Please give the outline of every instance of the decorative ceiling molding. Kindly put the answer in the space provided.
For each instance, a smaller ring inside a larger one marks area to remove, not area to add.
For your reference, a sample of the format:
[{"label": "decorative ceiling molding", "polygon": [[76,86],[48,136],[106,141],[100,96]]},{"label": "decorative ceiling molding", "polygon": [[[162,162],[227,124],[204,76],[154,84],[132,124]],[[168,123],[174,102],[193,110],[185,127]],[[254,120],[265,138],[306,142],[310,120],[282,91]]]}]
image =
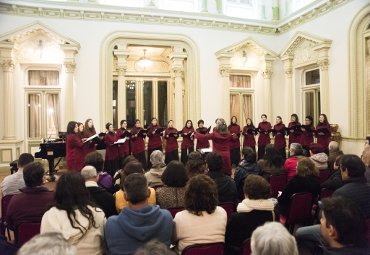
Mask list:
[{"label": "decorative ceiling molding", "polygon": [[[71,19],[116,22],[148,24],[159,25],[157,24],[191,27],[196,27],[210,29],[268,34],[279,34],[290,30],[302,24],[320,16],[352,0],[331,0],[323,4],[300,16],[281,24],[276,24],[272,21],[268,23],[263,21],[235,19],[220,15],[190,14],[196,17],[185,17],[183,12],[168,11],[169,14],[144,10],[140,13],[135,13],[129,8],[121,9],[110,9],[102,11],[88,6],[78,6],[78,8],[69,2],[63,2],[63,6],[43,5],[46,7],[33,6],[29,2],[27,6],[25,3],[20,4],[4,3],[0,3],[0,13],[5,14],[25,16],[49,18]],[[227,19],[231,21],[224,21]]]}]

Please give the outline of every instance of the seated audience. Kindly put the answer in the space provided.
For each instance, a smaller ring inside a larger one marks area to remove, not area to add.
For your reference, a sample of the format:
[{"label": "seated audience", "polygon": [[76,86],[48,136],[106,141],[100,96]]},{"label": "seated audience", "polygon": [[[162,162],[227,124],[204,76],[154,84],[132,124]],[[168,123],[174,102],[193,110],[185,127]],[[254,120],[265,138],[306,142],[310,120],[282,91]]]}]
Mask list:
[{"label": "seated audience", "polygon": [[194,151],[189,154],[187,163],[186,163],[185,167],[187,171],[188,177],[190,178],[198,174],[204,174],[208,171],[207,170],[206,164],[203,158],[201,153],[197,151]]},{"label": "seated audience", "polygon": [[51,232],[60,232],[66,240],[77,248],[77,254],[99,255],[103,253],[104,241],[104,227],[106,220],[103,211],[99,208],[94,207],[90,201],[88,192],[85,186],[84,180],[80,173],[68,172],[60,177],[56,185],[55,198],[55,205],[43,215],[41,223],[41,234]]},{"label": "seated audience", "polygon": [[113,179],[115,192],[116,191],[118,191],[121,187],[121,175],[123,171],[123,170],[126,165],[127,164],[132,161],[136,161],[137,160],[134,156],[130,155],[126,157],[125,158],[122,162],[121,167],[121,169],[117,170],[116,174],[115,172]]},{"label": "seated audience", "polygon": [[341,172],[339,169],[339,163],[342,156],[337,156],[336,161],[335,161],[333,166],[333,170],[327,180],[324,181],[321,185],[322,188],[333,190],[333,191],[339,188],[343,185],[343,182],[341,176]]},{"label": "seated audience", "polygon": [[178,241],[178,246],[177,248],[180,255],[184,248],[190,245],[197,244],[224,242],[227,219],[227,215],[224,209],[218,206],[217,207],[218,202],[217,187],[214,181],[206,175],[197,175],[189,179],[186,187],[185,200],[185,210],[177,213],[174,219],[175,225],[175,233],[174,240]]},{"label": "seated audience", "polygon": [[116,214],[115,205],[115,200],[112,194],[108,192],[102,188],[98,186],[97,182],[98,178],[96,169],[92,166],[86,166],[81,170],[81,174],[85,181],[85,185],[93,202],[100,208],[104,211],[106,218]]},{"label": "seated audience", "polygon": [[167,166],[163,173],[161,178],[164,186],[156,189],[156,197],[157,203],[162,209],[173,208],[184,207],[185,192],[185,188],[188,178],[185,167],[180,161],[171,161]]},{"label": "seated audience", "polygon": [[300,143],[292,143],[290,146],[289,153],[290,157],[285,161],[284,167],[287,174],[287,179],[288,181],[292,179],[296,174],[297,170],[298,157],[299,157],[303,155],[303,149]]},{"label": "seated audience", "polygon": [[279,197],[278,198],[278,203],[279,213],[280,213],[286,216],[290,205],[290,200],[293,194],[303,192],[307,192],[312,193],[312,196],[314,199],[317,198],[320,192],[320,185],[318,175],[319,175],[318,170],[310,159],[306,157],[302,157],[298,160],[297,169],[297,174],[289,181]]},{"label": "seated audience", "polygon": [[325,150],[325,148],[321,145],[317,143],[311,143],[310,146],[310,158],[319,170],[328,169],[328,157],[326,153],[324,152]]},{"label": "seated audience", "polygon": [[23,245],[18,251],[17,255],[49,255],[53,254],[58,255],[77,255],[75,247],[68,243],[61,233],[53,232],[41,234],[35,236]]},{"label": "seated audience", "polygon": [[25,183],[23,177],[23,168],[28,164],[34,161],[34,157],[30,154],[28,153],[24,153],[19,156],[17,167],[18,167],[18,171],[12,175],[6,176],[1,184],[1,188],[2,196],[11,195],[21,192],[18,190],[25,187]]},{"label": "seated audience", "polygon": [[269,221],[275,221],[278,217],[275,216],[274,207],[274,203],[270,196],[270,185],[263,177],[255,175],[250,175],[245,179],[244,192],[245,199],[237,206],[237,213],[233,214],[227,224],[225,238],[225,254],[231,255],[240,254],[243,242],[247,239],[251,237],[253,231],[258,227]]},{"label": "seated audience", "polygon": [[109,192],[113,192],[113,179],[109,173],[105,172],[104,171],[104,160],[102,154],[96,151],[87,154],[85,158],[84,164],[85,166],[89,165],[94,167],[97,171],[98,175],[98,182],[97,182],[99,186],[100,187],[108,191]]},{"label": "seated audience", "polygon": [[[133,161],[131,161],[126,164],[121,174],[121,183],[122,185],[125,179],[126,178],[131,174],[135,173],[139,173],[144,175],[144,170],[142,164],[137,160]],[[121,185],[121,189],[115,193],[115,204],[117,213],[121,212],[122,209],[128,206],[128,201],[125,199],[123,186]],[[155,190],[152,188],[150,188],[150,195],[148,201],[150,205],[156,205],[156,201]]]},{"label": "seated audience", "polygon": [[365,175],[366,178],[368,183],[370,183],[370,148],[368,145],[364,150],[362,154],[362,158],[361,156],[363,163],[364,163],[366,168]]},{"label": "seated audience", "polygon": [[248,147],[244,147],[242,151],[243,157],[242,161],[239,164],[235,170],[234,180],[237,188],[238,199],[242,200],[244,197],[243,189],[244,183],[244,181],[249,174],[253,174],[258,175],[259,171],[257,167],[256,160],[256,153],[252,148]]},{"label": "seated audience", "polygon": [[208,175],[210,177],[214,180],[217,186],[219,203],[227,202],[231,202],[236,203],[237,197],[237,192],[235,183],[233,179],[229,176],[223,173],[222,169],[223,163],[223,159],[221,155],[215,152],[210,152],[206,157],[206,162],[209,170]]},{"label": "seated audience", "polygon": [[173,229],[173,221],[170,212],[164,209],[160,209],[159,206],[153,206],[149,205],[148,201],[151,191],[148,187],[146,177],[140,173],[133,173],[125,178],[123,184],[125,201],[126,199],[128,202],[128,207],[126,207],[121,211],[119,215],[110,217],[107,222],[105,230],[108,253],[111,255],[125,254],[129,255],[133,254],[136,250],[147,242],[155,238],[169,246],[171,242],[171,237]]},{"label": "seated audience", "polygon": [[265,154],[264,158],[259,160],[257,163],[258,168],[260,172],[260,175],[264,177],[267,181],[271,175],[276,175],[284,173],[284,161],[279,151],[277,151],[273,144],[267,144],[265,150]]},{"label": "seated audience", "polygon": [[166,165],[164,162],[164,156],[161,150],[156,150],[151,153],[150,157],[150,161],[152,166],[150,170],[144,174],[148,181],[148,186],[151,187],[162,186],[163,184],[161,178],[162,175],[166,167]]},{"label": "seated audience", "polygon": [[341,155],[343,155],[343,153],[339,148],[339,143],[335,141],[331,141],[329,144],[328,149],[329,149],[328,162],[328,168],[330,172],[333,172],[334,170],[334,162],[335,162],[337,157]]},{"label": "seated audience", "polygon": [[138,249],[134,254],[135,255],[175,255],[175,253],[168,248],[165,244],[157,240],[153,240],[151,241],[150,241],[143,246]]},{"label": "seated audience", "polygon": [[23,171],[23,176],[26,187],[20,189],[20,193],[13,196],[8,205],[6,223],[13,229],[18,226],[22,223],[27,222],[41,222],[42,217],[43,215],[53,203],[54,199],[54,192],[48,190],[46,187],[42,186],[43,183],[44,169],[41,163],[37,162],[33,162],[26,165]]},{"label": "seated audience", "polygon": [[275,222],[269,222],[261,226],[256,229],[253,233],[251,239],[251,250],[253,255],[298,255],[298,251],[296,241],[294,238],[282,224]]}]

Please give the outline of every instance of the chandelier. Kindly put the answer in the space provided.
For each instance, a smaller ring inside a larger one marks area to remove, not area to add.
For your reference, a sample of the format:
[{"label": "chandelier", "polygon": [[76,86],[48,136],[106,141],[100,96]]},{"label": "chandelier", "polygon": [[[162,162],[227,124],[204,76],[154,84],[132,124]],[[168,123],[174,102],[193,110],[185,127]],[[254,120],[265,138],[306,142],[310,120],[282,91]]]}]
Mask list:
[{"label": "chandelier", "polygon": [[151,59],[150,61],[150,59],[146,57],[146,49],[143,49],[143,57],[140,58],[137,63],[139,67],[143,68],[144,69],[150,67],[153,63]]}]

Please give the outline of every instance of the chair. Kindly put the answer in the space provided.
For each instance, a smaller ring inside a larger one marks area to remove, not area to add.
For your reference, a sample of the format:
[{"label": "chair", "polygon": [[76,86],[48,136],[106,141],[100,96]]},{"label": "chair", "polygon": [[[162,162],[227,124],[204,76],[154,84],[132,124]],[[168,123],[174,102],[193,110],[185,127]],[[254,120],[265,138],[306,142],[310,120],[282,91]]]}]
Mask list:
[{"label": "chair", "polygon": [[319,171],[319,176],[320,184],[326,181],[328,178],[330,174],[329,170],[327,169],[323,169]]},{"label": "chair", "polygon": [[330,198],[332,195],[334,191],[330,189],[324,188],[322,188],[320,192],[320,200],[324,198]]},{"label": "chair", "polygon": [[287,175],[286,173],[282,173],[282,174],[275,175],[271,175],[269,181],[271,188],[271,193],[272,197],[277,197],[279,191],[283,191],[287,183]]},{"label": "chair", "polygon": [[287,217],[286,218],[285,224],[291,233],[293,233],[294,227],[297,224],[301,224],[307,222],[307,221],[312,219],[312,217],[313,197],[311,193],[307,192],[303,192],[301,193],[297,193],[293,194],[290,200],[290,206]]},{"label": "chair", "polygon": [[9,239],[10,235],[9,229],[6,224],[5,220],[7,215],[7,209],[11,199],[14,196],[12,195],[7,195],[3,197],[2,196],[1,203],[1,217],[0,222],[1,232],[1,236],[5,238],[5,232],[7,232],[7,235]]},{"label": "chair", "polygon": [[251,241],[249,238],[245,240],[242,245],[242,255],[250,255],[252,254],[251,247]]},{"label": "chair", "polygon": [[17,227],[16,232],[16,242],[18,246],[19,247],[20,247],[25,243],[31,239],[33,237],[40,233],[40,229],[41,223],[22,223]]},{"label": "chair", "polygon": [[223,208],[226,212],[227,214],[227,218],[229,219],[235,210],[235,207],[233,202],[222,202],[224,203],[220,203],[219,206]]},{"label": "chair", "polygon": [[209,243],[207,244],[197,244],[188,246],[183,250],[181,254],[184,255],[223,255],[224,253],[224,243]]},{"label": "chair", "polygon": [[167,208],[167,209],[171,214],[174,219],[175,217],[175,215],[179,212],[184,210],[184,207],[179,207],[175,208]]}]

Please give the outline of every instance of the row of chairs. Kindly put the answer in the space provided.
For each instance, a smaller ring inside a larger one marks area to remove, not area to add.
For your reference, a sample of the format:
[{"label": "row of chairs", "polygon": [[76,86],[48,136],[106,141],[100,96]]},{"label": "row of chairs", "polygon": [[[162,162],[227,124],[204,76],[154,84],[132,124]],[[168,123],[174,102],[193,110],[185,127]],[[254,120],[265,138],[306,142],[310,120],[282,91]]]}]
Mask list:
[{"label": "row of chairs", "polygon": [[[188,246],[183,250],[181,255],[223,255],[224,253],[224,243],[218,243],[198,244]],[[250,239],[248,239],[243,242],[242,251],[241,255],[249,255],[251,254],[251,250]]]}]

